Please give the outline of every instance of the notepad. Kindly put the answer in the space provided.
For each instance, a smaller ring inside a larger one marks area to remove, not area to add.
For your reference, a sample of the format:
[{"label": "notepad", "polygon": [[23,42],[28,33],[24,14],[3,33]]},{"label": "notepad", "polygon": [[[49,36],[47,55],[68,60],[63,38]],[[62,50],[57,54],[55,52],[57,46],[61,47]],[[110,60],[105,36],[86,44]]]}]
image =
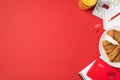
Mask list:
[{"label": "notepad", "polygon": [[115,26],[120,25],[120,6],[115,6],[117,7],[112,7],[105,11],[104,15],[103,20],[104,29],[106,30],[110,29],[110,28]]},{"label": "notepad", "polygon": [[94,15],[102,19],[103,19],[104,12],[110,8],[112,7],[119,6],[120,6],[120,0],[98,0],[97,4],[95,8],[92,13]]},{"label": "notepad", "polygon": [[98,58],[90,69],[87,74],[92,80],[120,80],[120,72],[114,68],[109,65],[101,59],[99,58]]},{"label": "notepad", "polygon": [[80,70],[79,74],[84,80],[92,80],[88,75],[87,77],[87,73],[94,63],[96,61],[94,61],[86,67],[81,71]]}]

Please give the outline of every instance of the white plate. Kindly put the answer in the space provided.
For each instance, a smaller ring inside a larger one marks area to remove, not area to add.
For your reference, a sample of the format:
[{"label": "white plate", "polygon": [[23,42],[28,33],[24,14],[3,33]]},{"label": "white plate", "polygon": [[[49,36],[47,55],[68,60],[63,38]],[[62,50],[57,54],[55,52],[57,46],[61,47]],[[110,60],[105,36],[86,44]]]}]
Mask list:
[{"label": "white plate", "polygon": [[[120,68],[120,62],[110,62],[109,59],[106,54],[104,48],[103,50],[102,42],[103,40],[107,40],[111,42],[111,43],[118,44],[117,42],[108,35],[107,36],[107,31],[105,31],[102,35],[99,42],[99,48],[100,54],[102,59],[110,65],[114,67]],[[113,27],[112,26],[111,31],[112,29],[119,30],[120,32],[120,25],[118,25]],[[109,28],[109,30],[110,30],[110,29]]]}]

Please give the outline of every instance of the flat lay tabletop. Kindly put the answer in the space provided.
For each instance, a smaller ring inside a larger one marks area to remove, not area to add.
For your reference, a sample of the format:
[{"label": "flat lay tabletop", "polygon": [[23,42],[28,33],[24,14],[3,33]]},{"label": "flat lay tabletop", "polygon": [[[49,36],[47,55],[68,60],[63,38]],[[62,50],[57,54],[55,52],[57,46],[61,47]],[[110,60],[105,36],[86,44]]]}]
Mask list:
[{"label": "flat lay tabletop", "polygon": [[93,9],[87,11],[83,11],[79,9],[78,4],[78,0],[1,0],[0,3],[0,80],[82,80],[78,74],[80,70],[81,70],[94,60],[100,56],[99,49],[98,47],[100,38],[103,32],[104,32],[103,27],[102,19],[98,18],[93,15],[92,14]]}]

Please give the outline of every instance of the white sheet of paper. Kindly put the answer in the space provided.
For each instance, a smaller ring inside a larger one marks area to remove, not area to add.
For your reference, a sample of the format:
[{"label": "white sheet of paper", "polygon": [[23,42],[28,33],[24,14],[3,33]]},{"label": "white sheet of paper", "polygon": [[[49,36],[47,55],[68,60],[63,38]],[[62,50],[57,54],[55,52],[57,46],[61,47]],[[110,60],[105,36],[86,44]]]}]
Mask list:
[{"label": "white sheet of paper", "polygon": [[103,19],[104,11],[108,10],[102,7],[104,6],[102,5],[106,4],[110,7],[109,8],[117,6],[120,6],[120,0],[98,0],[97,5],[96,5],[94,10],[93,10],[92,14],[102,19]]},{"label": "white sheet of paper", "polygon": [[107,30],[114,26],[119,25],[120,25],[120,15],[119,15],[110,21],[108,20],[117,14],[120,13],[120,6],[115,6],[117,7],[112,7],[105,11],[103,19],[104,29]]}]

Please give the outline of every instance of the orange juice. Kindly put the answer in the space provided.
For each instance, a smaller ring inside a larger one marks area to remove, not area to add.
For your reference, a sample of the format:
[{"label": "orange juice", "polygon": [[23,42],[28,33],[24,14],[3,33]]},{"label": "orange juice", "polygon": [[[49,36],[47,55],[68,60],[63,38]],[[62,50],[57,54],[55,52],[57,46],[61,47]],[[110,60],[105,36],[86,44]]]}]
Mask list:
[{"label": "orange juice", "polygon": [[79,3],[78,4],[80,9],[83,10],[87,10],[91,8],[96,5],[97,1],[98,0],[79,0]]}]

